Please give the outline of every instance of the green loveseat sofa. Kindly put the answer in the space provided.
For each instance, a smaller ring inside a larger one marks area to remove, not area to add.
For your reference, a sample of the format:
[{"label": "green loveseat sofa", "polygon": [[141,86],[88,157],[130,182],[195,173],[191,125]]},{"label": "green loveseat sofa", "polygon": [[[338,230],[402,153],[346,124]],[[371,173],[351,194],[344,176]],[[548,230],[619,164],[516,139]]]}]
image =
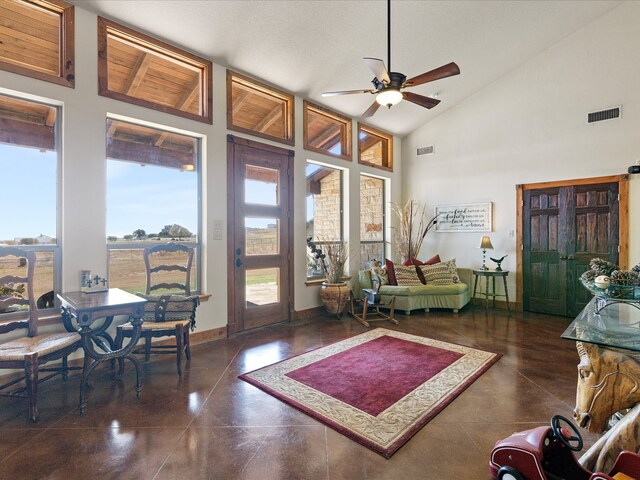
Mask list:
[{"label": "green loveseat sofa", "polygon": [[[455,314],[470,301],[471,293],[472,271],[466,268],[457,268],[460,283],[445,285],[430,284],[417,286],[405,286],[381,285],[379,292],[383,303],[389,303],[392,296],[396,296],[395,309],[408,315],[414,310],[423,309],[428,312],[430,308],[438,308],[451,309]],[[354,294],[357,298],[361,297],[361,290],[365,288],[372,288],[371,270],[359,271],[359,285],[354,286]]]}]

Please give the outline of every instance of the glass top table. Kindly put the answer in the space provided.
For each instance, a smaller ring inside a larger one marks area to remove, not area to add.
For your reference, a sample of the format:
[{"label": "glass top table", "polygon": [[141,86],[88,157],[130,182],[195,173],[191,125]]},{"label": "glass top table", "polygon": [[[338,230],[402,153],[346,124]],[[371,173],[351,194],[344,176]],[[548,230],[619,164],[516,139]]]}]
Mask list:
[{"label": "glass top table", "polygon": [[634,302],[609,303],[603,308],[597,304],[603,300],[595,296],[563,333],[560,338],[596,344],[606,347],[612,347],[635,351],[640,351],[640,310]]}]

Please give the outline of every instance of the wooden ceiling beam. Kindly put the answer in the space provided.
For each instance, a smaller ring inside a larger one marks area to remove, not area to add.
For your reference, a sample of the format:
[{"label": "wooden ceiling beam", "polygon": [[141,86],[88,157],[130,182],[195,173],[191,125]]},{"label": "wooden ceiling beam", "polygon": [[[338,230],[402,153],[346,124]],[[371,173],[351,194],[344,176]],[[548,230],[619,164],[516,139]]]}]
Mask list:
[{"label": "wooden ceiling beam", "polygon": [[197,75],[187,87],[175,105],[175,108],[181,110],[190,105],[197,96],[200,90],[200,80],[199,75]]},{"label": "wooden ceiling beam", "polygon": [[126,161],[134,163],[155,165],[180,169],[184,169],[185,165],[195,165],[195,158],[193,153],[171,150],[153,145],[149,145],[131,142],[124,140],[111,138],[107,143],[107,158]]},{"label": "wooden ceiling beam", "polygon": [[311,139],[309,143],[316,148],[324,148],[328,149],[332,146],[335,145],[336,141],[333,142],[333,145],[329,146],[325,145],[340,135],[341,131],[340,125],[334,125],[320,133],[319,135],[312,139]]},{"label": "wooden ceiling beam", "polygon": [[123,93],[127,95],[134,95],[136,91],[142,82],[144,77],[146,74],[151,62],[152,58],[147,52],[143,52],[136,62],[126,83]]},{"label": "wooden ceiling beam", "polygon": [[57,109],[53,107],[49,107],[47,111],[46,117],[45,120],[45,124],[47,127],[51,127],[55,124],[56,114]]},{"label": "wooden ceiling beam", "polygon": [[250,97],[250,92],[244,89],[240,89],[235,99],[233,99],[233,104],[232,115],[234,116],[238,114],[242,107],[246,104]]},{"label": "wooden ceiling beam", "polygon": [[165,142],[169,135],[169,133],[167,132],[163,132],[155,139],[154,144],[154,145],[158,147],[162,146],[164,142]]},{"label": "wooden ceiling beam", "polygon": [[364,152],[378,143],[382,141],[380,138],[373,136],[368,136],[368,138],[363,142],[361,142],[360,147],[360,152]]},{"label": "wooden ceiling beam", "polygon": [[283,111],[284,107],[282,104],[279,104],[268,113],[253,129],[258,132],[263,133],[270,127],[283,115]]},{"label": "wooden ceiling beam", "polygon": [[39,125],[12,119],[0,118],[0,143],[10,144],[25,147],[37,148],[41,150],[55,150],[55,133],[54,128],[43,125]]}]

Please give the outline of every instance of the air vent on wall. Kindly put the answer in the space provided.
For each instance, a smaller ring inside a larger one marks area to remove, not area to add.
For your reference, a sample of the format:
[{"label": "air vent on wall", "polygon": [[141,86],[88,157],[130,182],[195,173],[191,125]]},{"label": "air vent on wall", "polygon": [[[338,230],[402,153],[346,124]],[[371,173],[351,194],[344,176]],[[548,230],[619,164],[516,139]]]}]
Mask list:
[{"label": "air vent on wall", "polygon": [[432,144],[431,146],[421,147],[417,149],[417,154],[418,156],[428,154],[430,154],[434,152],[434,147]]},{"label": "air vent on wall", "polygon": [[617,106],[608,109],[599,111],[593,112],[588,113],[588,123],[592,123],[607,120],[621,118],[621,106]]}]

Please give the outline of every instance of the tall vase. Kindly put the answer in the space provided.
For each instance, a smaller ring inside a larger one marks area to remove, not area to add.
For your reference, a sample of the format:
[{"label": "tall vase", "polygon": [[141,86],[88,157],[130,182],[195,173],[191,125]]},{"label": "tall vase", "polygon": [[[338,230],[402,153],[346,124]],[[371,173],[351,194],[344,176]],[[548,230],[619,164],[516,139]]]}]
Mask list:
[{"label": "tall vase", "polygon": [[335,314],[339,317],[344,310],[346,305],[349,300],[351,290],[348,284],[344,282],[338,283],[330,283],[325,281],[322,285],[320,295],[325,308],[330,314]]}]

